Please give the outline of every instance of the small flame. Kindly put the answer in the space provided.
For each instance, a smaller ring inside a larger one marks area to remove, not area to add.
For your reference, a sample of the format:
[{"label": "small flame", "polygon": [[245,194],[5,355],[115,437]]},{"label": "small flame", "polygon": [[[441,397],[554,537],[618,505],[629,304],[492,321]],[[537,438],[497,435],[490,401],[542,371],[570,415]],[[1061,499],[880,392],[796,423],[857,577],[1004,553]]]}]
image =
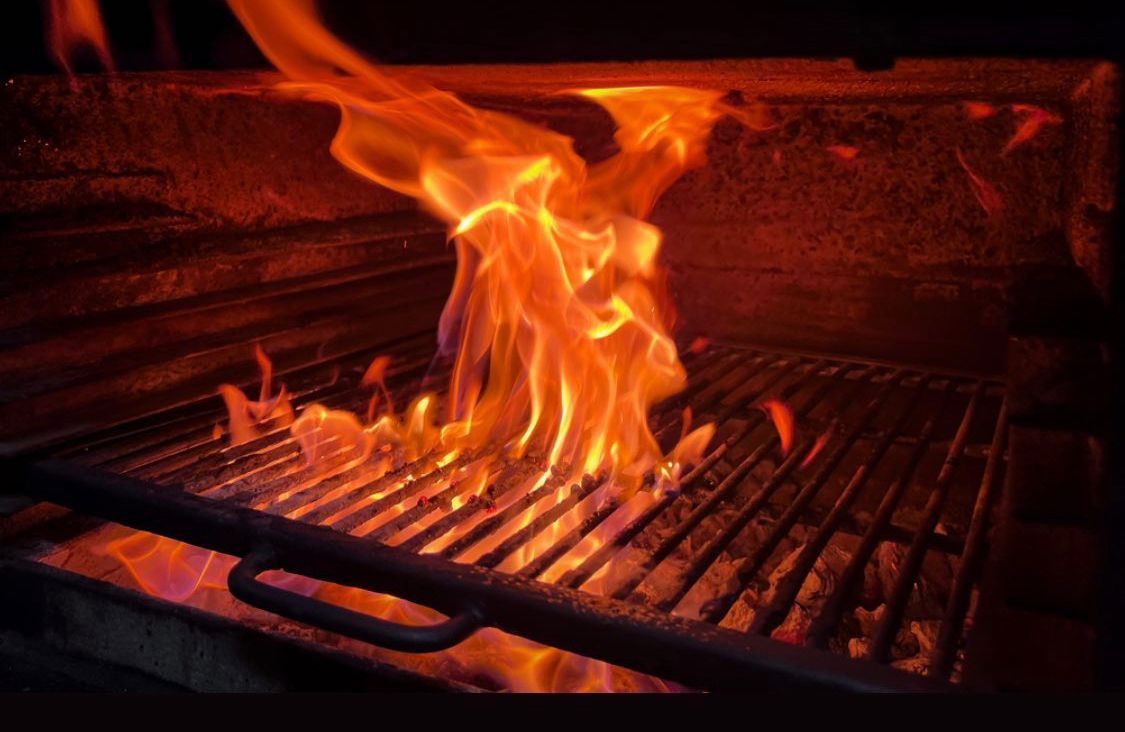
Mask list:
[{"label": "small flame", "polygon": [[994,116],[998,111],[996,107],[988,103],[975,101],[966,101],[963,104],[966,115],[970,120],[979,120],[988,118]]},{"label": "small flame", "polygon": [[791,407],[783,401],[775,399],[768,399],[758,406],[771,418],[780,440],[782,456],[787,456],[792,448],[795,432],[795,418]]},{"label": "small flame", "polygon": [[955,153],[958,161],[968,176],[973,192],[979,203],[986,213],[991,216],[1002,210],[1003,206],[1003,200],[999,193],[991,184],[972,169],[965,159],[960,148],[955,148]]},{"label": "small flame", "polygon": [[372,361],[361,380],[361,385],[375,389],[369,401],[367,415],[367,423],[374,423],[380,397],[384,400],[385,411],[393,413],[394,407],[391,396],[385,384],[386,373],[390,363],[390,356],[379,356]]},{"label": "small flame", "polygon": [[1062,117],[1034,105],[1022,104],[1012,105],[1013,114],[1023,118],[1015,133],[1002,150],[1002,154],[1006,154],[1017,147],[1035,138],[1044,126],[1062,124]]},{"label": "small flame", "polygon": [[854,146],[837,144],[837,145],[826,146],[826,150],[841,160],[846,161],[852,161],[856,159],[860,153],[860,149]]},{"label": "small flame", "polygon": [[802,461],[800,465],[801,470],[808,467],[822,451],[833,433],[834,427],[831,426],[816,438],[812,447]]},{"label": "small flame", "polygon": [[262,435],[268,427],[281,428],[288,426],[293,422],[293,410],[285,386],[281,387],[276,397],[272,397],[272,362],[258,344],[255,348],[255,357],[261,371],[262,382],[257,402],[250,400],[239,388],[229,384],[224,384],[219,387],[219,392],[225,402],[229,418],[229,429],[232,445],[244,444]]},{"label": "small flame", "polygon": [[73,75],[73,62],[84,48],[92,49],[104,69],[113,70],[114,65],[97,0],[48,0],[48,26],[47,33],[48,45],[55,60],[67,73]]},{"label": "small flame", "polygon": [[696,337],[691,343],[688,348],[690,352],[696,355],[700,355],[708,349],[710,345],[710,340],[705,337]]}]

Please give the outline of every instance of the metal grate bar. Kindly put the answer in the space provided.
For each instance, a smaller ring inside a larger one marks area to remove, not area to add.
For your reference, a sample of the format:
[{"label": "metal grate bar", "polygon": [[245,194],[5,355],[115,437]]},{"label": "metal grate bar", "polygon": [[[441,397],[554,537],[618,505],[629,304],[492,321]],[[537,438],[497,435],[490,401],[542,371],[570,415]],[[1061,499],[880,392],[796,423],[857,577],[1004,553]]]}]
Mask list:
[{"label": "metal grate bar", "polygon": [[[657,490],[650,474],[634,492],[596,475],[566,485],[567,466],[549,466],[540,455],[511,456],[495,449],[407,457],[399,448],[368,456],[328,435],[319,444],[316,468],[307,465],[298,441],[280,424],[247,443],[220,449],[209,432],[213,416],[195,406],[163,419],[122,426],[122,446],[103,437],[84,460],[129,473],[255,516],[295,519],[325,540],[337,536],[466,570],[468,577],[552,587],[632,608],[652,618],[673,618],[686,595],[706,594],[697,624],[755,643],[784,622],[813,567],[837,534],[862,535],[835,588],[807,630],[805,645],[823,648],[851,602],[866,565],[882,540],[910,546],[910,558],[934,548],[953,555],[965,550],[941,628],[943,644],[956,645],[974,576],[971,567],[984,550],[983,527],[1003,444],[993,441],[967,537],[933,535],[957,459],[984,455],[985,446],[968,443],[967,426],[986,387],[978,381],[967,415],[962,418],[936,491],[930,495],[921,533],[891,521],[925,455],[934,447],[938,418],[960,379],[876,363],[754,350],[717,349],[685,359],[690,376],[685,390],[654,407],[650,424],[663,450],[670,450],[683,430],[688,407],[696,420],[715,423],[722,441],[689,470],[675,490]],[[357,384],[364,362],[356,355],[306,371],[291,393],[296,408],[312,402],[362,413],[371,393]],[[753,616],[746,633],[715,627],[769,564],[784,540],[803,535],[804,543]],[[414,340],[403,339],[389,383],[397,404],[422,391],[441,392],[446,381]],[[769,395],[788,404],[801,428],[790,454],[776,457],[781,441],[766,412],[753,406]],[[700,579],[711,576],[716,559],[729,552],[736,572],[733,588],[720,594]],[[689,542],[712,517],[720,527],[693,552]],[[752,521],[760,539],[750,549],[731,549]],[[883,493],[873,495],[876,470],[895,472]],[[936,672],[949,662],[942,647],[934,650],[931,666]],[[879,499],[876,514],[852,513],[856,506]],[[438,596],[412,599],[444,611]],[[906,425],[923,422],[920,432],[907,434]],[[894,591],[910,584],[899,574]],[[668,560],[686,555],[684,568]],[[967,512],[960,489],[955,504]],[[333,367],[346,370],[328,378]]]},{"label": "metal grate bar", "polygon": [[[756,448],[727,474],[711,494],[692,511],[676,528],[673,532],[660,543],[618,587],[612,596],[618,599],[626,599],[662,561],[674,551],[707,516],[711,515],[721,502],[727,499],[744,478],[778,446],[779,438],[772,436]],[[795,416],[801,418],[816,407],[837,385],[829,378],[795,410]],[[739,431],[724,443],[728,446],[734,446],[750,432],[744,429]],[[791,388],[782,393],[783,398],[790,398],[808,379],[791,384]],[[815,364],[808,374],[809,378],[819,371]],[[848,370],[846,366],[833,373],[833,377]],[[765,418],[758,412],[756,424],[760,424]],[[869,372],[871,368],[865,367],[863,373]]]},{"label": "metal grate bar", "polygon": [[975,504],[962,555],[954,579],[943,616],[937,640],[928,664],[930,675],[948,678],[952,670],[955,650],[960,637],[974,579],[984,551],[986,534],[998,474],[1007,437],[1008,417],[1008,408],[1006,400],[1001,407],[980,488]]},{"label": "metal grate bar", "polygon": [[892,593],[887,603],[885,614],[871,646],[869,657],[880,662],[886,662],[905,607],[928,547],[929,538],[937,524],[956,468],[961,458],[985,386],[984,382],[978,382],[966,410],[960,426],[943,464],[936,484],[926,504],[924,519],[900,567]]},{"label": "metal grate bar", "polygon": [[[756,612],[748,632],[764,635],[769,633],[783,621],[808,574],[879,463],[896,439],[917,407],[932,376],[927,374],[922,377],[906,408],[902,410],[894,425],[873,447],[864,463],[858,467],[828,514],[819,524],[816,533],[804,546],[792,570],[787,573],[768,604]],[[811,499],[804,500],[799,496],[775,525],[774,534],[789,531]],[[753,563],[746,567],[746,573],[751,577],[758,572],[769,553],[759,550],[753,558]]]},{"label": "metal grate bar", "polygon": [[[570,570],[559,579],[559,583],[569,587],[579,587],[587,581],[607,562],[671,505],[678,496],[667,494],[629,524],[611,540],[596,550],[577,567]],[[727,451],[747,436],[763,422],[764,415],[757,412],[750,415],[746,424],[729,437],[686,476],[681,480],[680,491],[688,490],[725,455]],[[761,395],[785,378],[793,375],[803,364],[799,360],[792,363],[788,370],[777,372],[764,384],[742,401],[743,406],[750,400]],[[795,392],[824,365],[822,360],[807,367],[803,376],[789,387]],[[787,389],[782,391],[783,395],[790,393]]]},{"label": "metal grate bar", "polygon": [[[799,458],[813,445],[809,441],[803,449],[794,450],[752,498],[735,516],[722,532],[706,545],[692,561],[682,580],[673,592],[657,603],[657,607],[667,612],[672,611],[718,557],[723,550],[752,519],[799,462]],[[878,412],[896,384],[904,374],[898,370],[885,380],[878,393],[865,407],[860,422],[853,428],[845,439],[824,461],[809,485],[814,486],[822,483],[838,464],[870,421]]]}]

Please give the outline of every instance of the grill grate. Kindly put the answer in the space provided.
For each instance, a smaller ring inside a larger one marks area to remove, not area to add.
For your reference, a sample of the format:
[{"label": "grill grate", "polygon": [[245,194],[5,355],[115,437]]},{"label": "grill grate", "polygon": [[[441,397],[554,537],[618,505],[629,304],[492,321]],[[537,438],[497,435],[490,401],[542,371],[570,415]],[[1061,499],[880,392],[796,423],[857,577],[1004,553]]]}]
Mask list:
[{"label": "grill grate", "polygon": [[[957,674],[959,648],[986,539],[990,507],[1003,457],[1006,422],[1000,383],[968,375],[945,375],[889,364],[716,346],[686,363],[691,375],[687,389],[655,410],[652,427],[663,447],[670,448],[681,432],[684,407],[691,407],[695,422],[714,421],[719,430],[711,451],[682,481],[678,491],[657,495],[650,484],[627,498],[599,475],[568,486],[555,477],[535,486],[531,480],[546,466],[533,458],[512,465],[499,460],[487,483],[488,500],[470,500],[460,471],[482,455],[463,454],[444,466],[429,458],[397,465],[381,476],[341,450],[310,469],[287,428],[272,426],[252,442],[226,448],[211,433],[223,412],[196,406],[111,430],[58,453],[64,460],[164,486],[164,493],[186,492],[221,504],[323,526],[412,554],[420,554],[611,599],[625,606],[720,626],[747,636],[767,636],[889,664],[929,554],[943,555],[955,569],[943,597],[937,641],[915,668],[944,680]],[[286,376],[296,407],[315,402],[363,413],[369,393],[358,384],[367,359],[355,357]],[[874,553],[886,542],[904,547],[878,626],[859,653],[849,646],[849,614],[857,607]],[[428,339],[405,339],[396,346],[388,383],[398,404],[442,379],[431,363]],[[811,604],[804,594],[829,544],[847,538],[850,556],[829,590]],[[787,456],[765,411],[755,407],[766,397],[784,400],[795,413],[799,434]],[[630,655],[635,667],[646,671],[644,657]]]}]

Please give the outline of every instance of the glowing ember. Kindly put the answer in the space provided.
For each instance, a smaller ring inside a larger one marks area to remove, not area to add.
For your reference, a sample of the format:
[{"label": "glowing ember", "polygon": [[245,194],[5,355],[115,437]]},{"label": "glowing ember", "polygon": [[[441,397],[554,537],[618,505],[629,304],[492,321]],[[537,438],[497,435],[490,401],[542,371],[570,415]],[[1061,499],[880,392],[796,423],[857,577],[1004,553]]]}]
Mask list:
[{"label": "glowing ember", "polygon": [[710,344],[709,338],[701,337],[696,337],[691,343],[688,348],[691,353],[698,355],[706,351]]},{"label": "glowing ember", "polygon": [[974,194],[981,206],[990,217],[1003,209],[1003,201],[998,191],[986,180],[974,171],[965,160],[960,148],[956,148],[955,153],[958,161],[968,176]]},{"label": "glowing ember", "polygon": [[988,118],[994,116],[998,110],[993,105],[982,102],[969,101],[964,103],[964,107],[966,115],[970,120],[978,120]]},{"label": "glowing ember", "polygon": [[829,152],[841,160],[846,161],[851,161],[856,159],[861,151],[857,147],[846,145],[832,145],[824,148]]},{"label": "glowing ember", "polygon": [[1044,126],[1062,124],[1062,117],[1036,106],[1024,104],[1012,105],[1013,114],[1023,118],[1013,136],[1003,148],[1002,153],[1006,154],[1017,147],[1035,138]]},{"label": "glowing ember", "polygon": [[791,407],[784,402],[776,399],[769,399],[758,407],[769,415],[778,434],[781,445],[781,452],[783,456],[787,456],[792,448],[795,432],[795,418]]},{"label": "glowing ember", "polygon": [[47,7],[49,16],[47,34],[48,45],[52,55],[58,64],[69,73],[73,73],[73,61],[84,48],[92,50],[104,68],[112,70],[114,66],[97,0],[49,0]]}]

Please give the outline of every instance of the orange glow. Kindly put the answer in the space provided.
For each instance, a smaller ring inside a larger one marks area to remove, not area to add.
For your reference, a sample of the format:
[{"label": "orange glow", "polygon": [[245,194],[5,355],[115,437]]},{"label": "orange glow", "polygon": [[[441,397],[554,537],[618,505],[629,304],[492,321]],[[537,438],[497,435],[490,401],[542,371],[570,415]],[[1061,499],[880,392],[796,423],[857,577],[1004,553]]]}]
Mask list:
[{"label": "orange glow", "polygon": [[702,354],[704,352],[709,348],[710,344],[709,338],[701,337],[697,337],[690,343],[688,350],[692,353],[696,355]]},{"label": "orange glow", "polygon": [[1002,153],[1006,154],[1017,147],[1035,138],[1045,125],[1057,125],[1062,123],[1062,117],[1034,105],[1019,104],[1011,106],[1013,114],[1023,118],[1013,136],[1003,148]]},{"label": "orange glow", "polygon": [[133,578],[144,591],[173,601],[182,602],[192,597],[199,589],[207,587],[225,590],[227,575],[234,562],[231,558],[166,538],[143,532],[136,532],[107,544],[106,552],[127,568]]},{"label": "orange glow", "polygon": [[826,150],[834,155],[841,160],[846,161],[852,161],[856,159],[861,150],[857,147],[846,145],[832,145],[826,147]]},{"label": "orange glow", "polygon": [[47,41],[52,55],[58,64],[69,74],[73,74],[73,62],[79,52],[85,47],[93,50],[103,67],[112,71],[114,66],[106,34],[97,0],[49,0],[48,5]]},{"label": "orange glow", "polygon": [[773,398],[762,403],[759,407],[770,416],[779,437],[781,445],[781,454],[786,457],[792,448],[795,432],[795,419],[792,409],[784,402]]},{"label": "orange glow", "polygon": [[380,396],[385,404],[384,410],[392,413],[394,409],[392,398],[385,384],[386,372],[391,360],[388,356],[380,356],[375,358],[369,366],[361,381],[362,386],[373,387],[374,391],[368,405],[367,422],[373,422],[377,413]]},{"label": "orange glow", "polygon": [[272,363],[260,346],[255,346],[255,357],[261,371],[262,380],[258,401],[252,401],[238,388],[229,384],[224,384],[219,387],[219,392],[225,402],[229,416],[229,429],[232,445],[243,444],[259,437],[269,428],[281,428],[293,423],[293,410],[285,386],[281,387],[276,397],[272,397]]},{"label": "orange glow", "polygon": [[802,461],[799,468],[803,469],[809,466],[821,452],[830,438],[834,428],[830,428],[817,437],[812,447]]},{"label": "orange glow", "polygon": [[[422,392],[398,413],[385,384],[389,359],[375,358],[360,382],[374,392],[364,415],[310,403],[294,420],[284,388],[271,398],[272,363],[259,351],[263,390],[254,403],[233,386],[223,385],[234,445],[286,423],[306,462],[288,474],[301,477],[276,500],[289,500],[320,478],[362,465],[365,480],[388,476],[379,489],[323,521],[338,527],[363,506],[413,484],[410,497],[349,529],[360,536],[384,527],[388,544],[403,542],[453,509],[480,502],[481,517],[510,506],[531,491],[549,492],[488,538],[500,542],[564,500],[583,477],[596,475],[598,488],[590,498],[534,536],[497,568],[517,571],[611,498],[635,513],[678,482],[688,467],[698,464],[715,434],[714,424],[694,426],[686,409],[679,442],[665,454],[647,425],[650,407],[683,389],[686,375],[669,332],[673,315],[660,265],[661,231],[646,220],[660,195],[685,171],[703,164],[710,128],[725,113],[758,131],[774,125],[767,109],[759,105],[731,108],[713,91],[661,86],[571,90],[606,109],[616,124],[617,154],[594,165],[577,156],[570,138],[509,115],[475,108],[411,75],[373,66],[320,25],[311,1],[230,0],[230,6],[264,53],[287,76],[281,90],[336,105],[342,117],[330,151],[343,165],[373,182],[413,198],[445,224],[459,260],[452,290],[437,327],[440,351],[454,357],[448,393]],[[514,690],[661,689],[662,683],[488,629],[437,656],[497,678]],[[218,566],[172,542],[153,548],[151,556],[116,552],[146,590],[182,594],[190,585],[187,568]],[[432,622],[433,613],[396,599],[324,585],[318,592],[334,601],[390,619]],[[594,532],[554,563],[544,578],[557,577],[597,550],[602,534]],[[506,495],[492,496],[493,480],[524,456],[536,459]],[[390,528],[387,523],[413,509],[423,515],[410,526]],[[491,548],[483,540],[457,558],[472,562]],[[185,577],[172,585],[153,576],[169,565]],[[466,523],[421,549],[444,546]],[[322,504],[349,489],[346,485],[315,500]],[[312,509],[306,504],[285,514],[297,518]],[[782,449],[792,448],[792,415]],[[705,350],[707,339],[696,339],[692,351]]]},{"label": "orange glow", "polygon": [[994,116],[998,110],[992,105],[984,102],[968,101],[963,104],[966,115],[970,120],[980,120]]},{"label": "orange glow", "polygon": [[991,217],[1003,209],[1003,201],[998,191],[986,180],[974,171],[966,161],[960,148],[955,148],[955,153],[958,161],[968,176],[974,195],[985,212]]},{"label": "orange glow", "polygon": [[287,90],[337,104],[343,118],[330,150],[345,166],[379,184],[415,198],[446,223],[458,253],[459,270],[438,331],[443,351],[457,353],[440,431],[442,451],[501,447],[513,457],[541,451],[552,465],[566,468],[572,480],[604,470],[625,485],[637,483],[663,457],[646,421],[650,406],[682,389],[685,374],[667,329],[667,310],[657,261],[662,233],[645,220],[659,195],[684,171],[703,162],[706,137],[720,115],[717,92],[670,87],[642,87],[573,90],[605,108],[617,123],[618,154],[591,167],[573,151],[571,139],[505,114],[473,108],[452,95],[365,61],[321,25],[310,3],[279,4],[262,0],[232,0],[231,6],[268,58],[288,77]]}]

